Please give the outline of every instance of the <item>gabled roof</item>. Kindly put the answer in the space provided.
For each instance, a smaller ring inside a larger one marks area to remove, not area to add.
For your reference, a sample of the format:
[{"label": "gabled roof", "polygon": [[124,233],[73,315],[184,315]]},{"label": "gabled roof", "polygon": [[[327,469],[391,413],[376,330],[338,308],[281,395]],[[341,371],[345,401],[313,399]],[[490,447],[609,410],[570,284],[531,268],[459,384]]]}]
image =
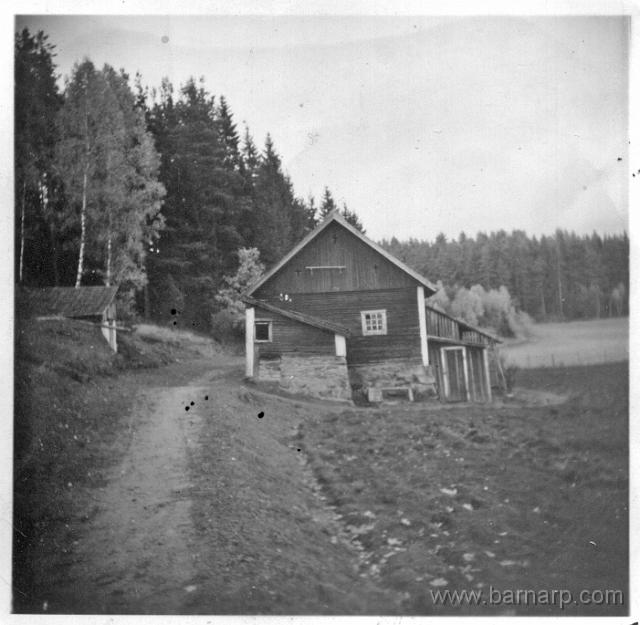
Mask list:
[{"label": "gabled roof", "polygon": [[118,287],[114,286],[109,287],[101,286],[77,287],[68,287],[21,288],[16,292],[18,305],[26,314],[34,316],[57,315],[69,318],[101,315],[104,311],[114,300]]},{"label": "gabled roof", "polygon": [[306,324],[324,330],[339,334],[346,337],[352,336],[349,329],[339,324],[323,319],[295,311],[288,310],[280,308],[272,304],[259,300],[245,294],[242,299],[246,304],[264,309],[301,323]]},{"label": "gabled roof", "polygon": [[317,237],[320,233],[326,229],[329,224],[335,222],[339,224],[394,265],[410,276],[429,291],[425,293],[425,297],[437,292],[437,289],[431,282],[364,235],[357,229],[353,226],[335,209],[312,231],[307,235],[288,253],[258,281],[249,288],[246,294],[250,295],[266,282],[294,257],[297,253]]},{"label": "gabled roof", "polygon": [[488,332],[480,329],[472,325],[461,319],[451,315],[434,306],[425,303],[426,308],[444,316],[450,319],[466,329],[474,331],[488,338],[493,341],[499,343],[503,343],[500,339]]}]

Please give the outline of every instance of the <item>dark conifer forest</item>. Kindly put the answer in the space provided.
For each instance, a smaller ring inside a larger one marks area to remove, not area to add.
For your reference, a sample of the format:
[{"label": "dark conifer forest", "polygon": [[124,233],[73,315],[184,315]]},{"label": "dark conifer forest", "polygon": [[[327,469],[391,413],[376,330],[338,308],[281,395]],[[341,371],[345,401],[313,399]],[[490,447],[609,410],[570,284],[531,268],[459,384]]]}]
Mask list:
[{"label": "dark conifer forest", "polygon": [[[239,271],[242,258],[258,259],[267,268],[271,266],[333,209],[337,209],[358,229],[365,230],[357,214],[344,205],[338,207],[328,186],[320,199],[298,197],[271,136],[258,143],[248,127],[238,128],[231,105],[222,95],[213,95],[202,80],[191,79],[177,87],[166,80],[155,88],[144,87],[142,76],[132,77],[107,65],[98,69],[88,58],[79,61],[60,89],[55,62],[55,47],[42,32],[33,35],[26,29],[15,36],[15,282],[23,286],[71,286],[107,284],[119,285],[119,311],[126,317],[168,322],[176,310],[182,325],[208,332],[225,299],[219,296]],[[487,292],[505,287],[515,308],[540,321],[628,315],[629,241],[626,234],[579,236],[566,230],[535,238],[521,231],[501,231],[449,240],[440,233],[431,241],[393,239],[381,242],[388,250],[435,282],[440,280],[450,301],[458,291],[479,285]],[[260,255],[245,252],[254,247]]]}]

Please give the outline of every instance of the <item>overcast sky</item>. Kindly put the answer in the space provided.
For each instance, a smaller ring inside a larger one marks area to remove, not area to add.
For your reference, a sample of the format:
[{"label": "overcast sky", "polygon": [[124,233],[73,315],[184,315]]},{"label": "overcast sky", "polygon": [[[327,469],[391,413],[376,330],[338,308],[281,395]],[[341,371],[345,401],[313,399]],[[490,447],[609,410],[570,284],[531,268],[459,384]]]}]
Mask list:
[{"label": "overcast sky", "polygon": [[146,85],[157,86],[165,75],[177,86],[190,76],[203,77],[210,92],[227,97],[240,129],[245,121],[260,147],[269,131],[299,196],[321,195],[324,185],[361,216],[370,237],[433,238],[440,232],[455,238],[460,232],[523,229],[530,234],[552,233],[557,227],[583,233],[618,233],[628,229],[628,19],[623,17],[375,17],[67,16],[17,17],[17,27],[46,31],[57,48],[58,71],[67,76],[75,62],[87,56],[99,66],[106,62],[133,75],[139,70]]}]

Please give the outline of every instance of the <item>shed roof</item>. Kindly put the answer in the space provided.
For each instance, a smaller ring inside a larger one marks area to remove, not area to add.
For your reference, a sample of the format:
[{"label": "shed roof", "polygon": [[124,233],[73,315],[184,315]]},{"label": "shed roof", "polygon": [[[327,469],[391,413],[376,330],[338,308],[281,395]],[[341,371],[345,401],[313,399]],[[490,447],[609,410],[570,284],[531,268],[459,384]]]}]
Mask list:
[{"label": "shed roof", "polygon": [[352,336],[350,330],[342,325],[320,318],[298,312],[280,308],[272,304],[259,300],[247,295],[241,298],[246,304],[264,309],[283,316],[292,320],[324,330],[339,334],[346,337]]},{"label": "shed roof", "polygon": [[87,286],[78,288],[67,287],[22,288],[16,293],[19,306],[24,309],[27,314],[34,315],[59,315],[65,317],[81,317],[101,315],[114,300],[118,286]]},{"label": "shed roof", "polygon": [[377,252],[386,259],[411,277],[429,291],[424,295],[428,296],[433,294],[438,290],[430,281],[398,259],[376,243],[368,238],[346,220],[340,213],[338,209],[335,209],[313,230],[306,236],[259,280],[248,289],[247,294],[250,295],[266,282],[274,275],[285,265],[301,250],[319,235],[330,224],[334,222],[339,224],[353,235]]}]

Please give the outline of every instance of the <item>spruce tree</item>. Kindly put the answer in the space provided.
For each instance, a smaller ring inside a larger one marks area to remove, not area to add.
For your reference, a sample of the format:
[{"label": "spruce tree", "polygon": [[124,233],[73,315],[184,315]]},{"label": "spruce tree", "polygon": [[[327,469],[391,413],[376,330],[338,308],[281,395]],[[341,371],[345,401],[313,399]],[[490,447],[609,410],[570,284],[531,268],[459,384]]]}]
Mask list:
[{"label": "spruce tree", "polygon": [[356,213],[348,209],[344,202],[341,213],[345,220],[365,235],[366,231],[360,219]]},{"label": "spruce tree", "polygon": [[54,168],[55,146],[58,138],[56,122],[56,116],[62,104],[62,98],[57,86],[54,61],[56,47],[48,42],[48,37],[41,31],[34,35],[24,28],[15,38],[14,143],[15,165],[15,216],[16,220],[15,273],[17,282],[36,284],[44,278],[56,284],[60,281],[59,256],[59,234],[60,220],[57,198],[58,183]]},{"label": "spruce tree", "polygon": [[321,203],[320,208],[320,218],[323,219],[327,217],[331,212],[337,209],[337,205],[328,187],[325,186]]}]

